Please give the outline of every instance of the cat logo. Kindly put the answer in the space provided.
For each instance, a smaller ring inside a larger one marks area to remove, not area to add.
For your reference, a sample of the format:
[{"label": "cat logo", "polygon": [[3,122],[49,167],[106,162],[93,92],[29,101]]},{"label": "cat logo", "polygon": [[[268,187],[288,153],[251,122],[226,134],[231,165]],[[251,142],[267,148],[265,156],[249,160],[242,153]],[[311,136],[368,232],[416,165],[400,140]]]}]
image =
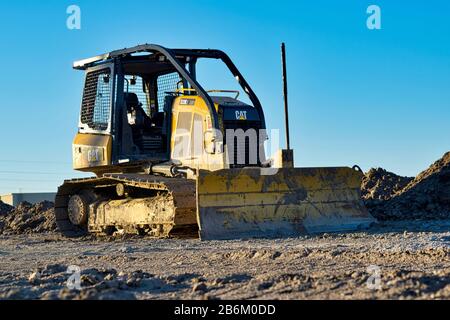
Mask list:
[{"label": "cat logo", "polygon": [[236,120],[247,120],[247,111],[236,111]]},{"label": "cat logo", "polygon": [[102,159],[103,157],[102,150],[98,148],[90,148],[89,150],[88,148],[87,154],[88,162],[98,162],[104,160]]}]

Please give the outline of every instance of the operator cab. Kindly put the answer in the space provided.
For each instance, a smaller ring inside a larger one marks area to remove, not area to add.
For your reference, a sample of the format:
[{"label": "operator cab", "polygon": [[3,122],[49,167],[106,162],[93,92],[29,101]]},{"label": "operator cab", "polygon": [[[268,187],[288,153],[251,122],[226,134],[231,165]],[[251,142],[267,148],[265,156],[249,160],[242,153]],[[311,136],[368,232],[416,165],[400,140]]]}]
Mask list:
[{"label": "operator cab", "polygon": [[[223,152],[219,144],[226,144],[226,137],[219,139],[214,134],[218,131],[225,133],[225,129],[264,129],[265,125],[263,111],[258,99],[230,59],[222,52],[217,50],[169,49],[155,45],[144,45],[122,50],[74,63],[74,69],[87,70],[79,126],[79,135],[94,135],[99,139],[103,139],[99,150],[93,151],[96,147],[89,142],[90,148],[79,136],[74,143],[74,167],[79,170],[88,169],[97,166],[106,168],[118,165],[138,164],[140,162],[150,162],[155,163],[173,160],[175,144],[191,145],[184,149],[192,150],[195,122],[201,123],[201,148],[213,154]],[[201,59],[222,60],[250,99],[251,105],[238,100],[239,91],[225,90],[216,90],[206,91],[197,81],[197,62]],[[180,126],[188,131],[189,135],[187,144],[179,139],[180,134],[176,133]],[[203,141],[207,131],[213,132],[209,141]],[[246,155],[243,165],[248,164],[250,160]],[[237,146],[234,153],[240,152]],[[244,149],[249,143],[244,142]],[[213,146],[208,148],[210,142]]]}]

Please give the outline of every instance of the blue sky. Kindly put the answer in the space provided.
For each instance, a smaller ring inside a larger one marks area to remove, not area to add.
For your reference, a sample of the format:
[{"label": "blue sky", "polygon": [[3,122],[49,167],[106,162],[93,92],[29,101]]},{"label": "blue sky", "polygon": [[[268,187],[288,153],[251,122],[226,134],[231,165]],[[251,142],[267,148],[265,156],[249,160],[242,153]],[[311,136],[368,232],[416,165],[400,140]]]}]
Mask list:
[{"label": "blue sky", "polygon": [[[124,1],[118,5],[113,1],[1,1],[0,8],[1,78],[2,98],[0,104],[0,193],[23,191],[52,191],[66,178],[82,176],[71,169],[71,143],[76,131],[82,88],[83,72],[71,70],[72,61],[116,49],[147,42],[173,47],[197,47],[222,49],[229,54],[259,97],[264,107],[269,128],[283,128],[282,100],[279,47],[281,40],[287,44],[291,135],[297,166],[327,166],[359,164],[364,170],[379,166],[403,175],[415,175],[450,149],[450,23],[450,1],[319,1],[191,1],[175,2],[153,1]],[[382,30],[369,30],[366,26],[366,9],[371,3],[381,7]],[[66,7],[76,3],[81,9],[81,30],[67,30],[66,25]]]}]

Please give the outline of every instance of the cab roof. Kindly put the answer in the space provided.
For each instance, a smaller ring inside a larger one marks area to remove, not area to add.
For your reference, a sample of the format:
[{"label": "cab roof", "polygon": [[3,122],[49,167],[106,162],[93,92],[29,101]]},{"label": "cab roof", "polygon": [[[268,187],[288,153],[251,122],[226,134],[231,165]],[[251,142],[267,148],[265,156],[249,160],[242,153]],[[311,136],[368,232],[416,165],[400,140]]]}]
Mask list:
[{"label": "cab roof", "polygon": [[[118,58],[133,61],[133,59],[142,59],[143,56],[148,58],[149,61],[158,61],[163,62],[166,57],[171,56],[183,63],[188,63],[191,59],[202,58],[213,58],[218,59],[225,55],[222,51],[213,49],[172,49],[166,48],[160,45],[152,44],[143,44],[132,47],[113,51],[82,60],[76,61],[73,64],[73,68],[79,70],[85,70],[90,67]],[[149,53],[149,55],[144,55],[141,53]]]}]

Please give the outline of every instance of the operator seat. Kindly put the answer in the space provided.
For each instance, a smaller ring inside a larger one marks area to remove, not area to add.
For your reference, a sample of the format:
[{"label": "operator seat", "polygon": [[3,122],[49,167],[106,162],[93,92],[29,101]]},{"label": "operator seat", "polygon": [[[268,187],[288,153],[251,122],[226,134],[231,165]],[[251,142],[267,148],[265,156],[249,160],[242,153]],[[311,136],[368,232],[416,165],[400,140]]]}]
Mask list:
[{"label": "operator seat", "polygon": [[164,140],[161,131],[161,127],[156,127],[153,120],[146,114],[142,107],[142,103],[140,103],[136,94],[128,92],[123,94],[127,112],[128,122],[132,130],[132,134],[134,143],[139,149],[141,153],[146,154],[152,151],[162,151],[164,147]]},{"label": "operator seat", "polygon": [[124,98],[127,110],[127,113],[129,113],[132,120],[128,122],[132,127],[140,129],[145,129],[151,127],[151,120],[145,112],[142,107],[142,103],[139,102],[138,96],[135,93],[129,92],[124,93]]},{"label": "operator seat", "polygon": [[165,114],[164,112],[156,112],[152,118],[152,123],[153,123],[155,127],[159,127],[162,128],[164,126]]}]

